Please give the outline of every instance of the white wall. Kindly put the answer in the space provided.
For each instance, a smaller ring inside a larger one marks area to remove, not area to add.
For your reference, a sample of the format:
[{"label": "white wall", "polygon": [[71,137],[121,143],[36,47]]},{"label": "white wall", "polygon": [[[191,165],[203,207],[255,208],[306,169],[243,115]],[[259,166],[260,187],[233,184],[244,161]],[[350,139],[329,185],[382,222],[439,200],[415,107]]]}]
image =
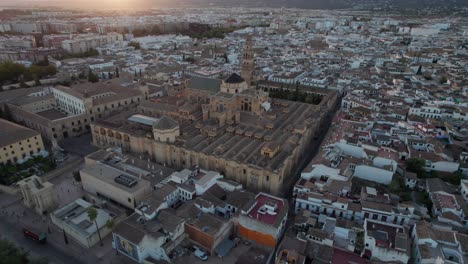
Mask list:
[{"label": "white wall", "polygon": [[459,166],[459,163],[453,162],[444,161],[440,161],[438,162],[434,162],[430,168],[427,169],[437,171],[443,172],[447,172],[452,173],[457,171]]},{"label": "white wall", "polygon": [[81,114],[86,113],[84,102],[84,101],[79,98],[75,97],[71,95],[54,88],[52,88],[52,91],[57,102],[57,106],[61,109],[65,111],[70,114]]},{"label": "white wall", "polygon": [[367,154],[364,151],[362,147],[355,146],[342,142],[340,142],[335,145],[335,146],[342,150],[344,155],[352,156],[356,158],[367,158]]},{"label": "white wall", "polygon": [[357,177],[363,179],[387,185],[391,183],[393,176],[394,172],[386,170],[371,166],[363,165],[356,165],[355,171],[354,172],[353,177]]}]

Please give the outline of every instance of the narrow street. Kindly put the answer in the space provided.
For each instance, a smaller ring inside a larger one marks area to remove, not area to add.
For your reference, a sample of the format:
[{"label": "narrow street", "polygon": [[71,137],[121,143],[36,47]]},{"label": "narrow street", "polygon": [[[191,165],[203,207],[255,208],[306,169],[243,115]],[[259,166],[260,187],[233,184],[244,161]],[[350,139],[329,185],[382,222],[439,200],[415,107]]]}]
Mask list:
[{"label": "narrow street", "polygon": [[54,243],[49,242],[45,244],[40,244],[37,242],[24,236],[20,228],[17,224],[17,218],[11,215],[5,216],[7,215],[2,214],[0,221],[0,228],[1,238],[8,240],[16,244],[16,246],[27,252],[32,256],[36,258],[46,257],[50,264],[61,264],[65,263],[70,264],[81,264],[86,263],[71,255],[63,253],[63,251],[55,246]]},{"label": "narrow street", "polygon": [[317,137],[312,139],[308,147],[309,151],[302,159],[299,165],[296,166],[296,170],[292,174],[293,176],[291,180],[295,182],[291,184],[288,183],[288,188],[285,192],[283,196],[291,201],[292,195],[292,190],[294,185],[299,178],[302,171],[311,161],[320,150],[321,145],[323,141],[328,133],[329,129],[331,126],[334,119],[339,112],[341,105],[341,98],[338,98],[335,106],[332,113],[328,114],[325,121],[323,122],[324,126],[321,126],[320,133]]}]

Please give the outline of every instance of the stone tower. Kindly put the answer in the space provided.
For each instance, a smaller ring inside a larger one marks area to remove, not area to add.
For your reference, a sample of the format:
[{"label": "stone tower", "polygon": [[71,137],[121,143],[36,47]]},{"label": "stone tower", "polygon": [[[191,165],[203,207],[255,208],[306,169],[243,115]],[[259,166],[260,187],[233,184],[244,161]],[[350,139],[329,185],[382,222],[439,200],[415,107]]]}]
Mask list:
[{"label": "stone tower", "polygon": [[241,64],[241,76],[246,82],[249,86],[253,84],[253,80],[254,62],[254,56],[252,46],[252,40],[250,36],[247,38],[243,48]]}]

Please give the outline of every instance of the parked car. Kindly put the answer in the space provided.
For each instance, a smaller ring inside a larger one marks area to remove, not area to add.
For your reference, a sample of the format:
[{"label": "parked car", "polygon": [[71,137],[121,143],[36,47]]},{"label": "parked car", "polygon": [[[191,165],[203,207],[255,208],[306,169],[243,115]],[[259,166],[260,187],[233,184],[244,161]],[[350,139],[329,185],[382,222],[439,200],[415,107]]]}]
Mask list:
[{"label": "parked car", "polygon": [[202,250],[198,249],[197,248],[194,252],[195,257],[199,258],[201,260],[206,261],[208,258],[207,254]]},{"label": "parked car", "polygon": [[38,232],[38,231],[28,227],[24,227],[23,230],[23,234],[24,236],[36,241],[41,244],[45,244],[47,240],[47,236],[46,234],[42,232]]}]

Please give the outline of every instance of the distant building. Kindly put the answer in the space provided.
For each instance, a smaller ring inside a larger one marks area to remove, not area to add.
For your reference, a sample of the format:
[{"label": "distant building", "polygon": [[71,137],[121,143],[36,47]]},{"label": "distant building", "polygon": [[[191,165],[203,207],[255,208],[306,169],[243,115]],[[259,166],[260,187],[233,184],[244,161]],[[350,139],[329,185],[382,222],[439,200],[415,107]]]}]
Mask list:
[{"label": "distant building", "polygon": [[61,46],[66,52],[74,54],[78,53],[82,53],[92,50],[90,49],[95,49],[100,46],[105,45],[117,41],[122,41],[124,37],[120,34],[114,33],[110,33],[106,35],[77,35],[77,37],[72,39],[64,40],[61,42]]},{"label": "distant building", "polygon": [[34,36],[30,35],[26,35],[22,36],[10,36],[0,37],[0,48],[3,49],[8,49],[19,48],[23,49],[34,48],[37,46]]},{"label": "distant building", "polygon": [[15,121],[38,131],[46,138],[50,140],[59,140],[84,134],[90,130],[90,123],[96,119],[105,117],[113,113],[129,108],[134,105],[147,99],[149,95],[149,88],[145,85],[135,84],[131,82],[126,83],[119,79],[116,79],[105,82],[94,83],[84,83],[70,87],[60,86],[56,86],[40,95],[36,96],[30,96],[18,98],[9,103],[8,107],[12,116]]}]

